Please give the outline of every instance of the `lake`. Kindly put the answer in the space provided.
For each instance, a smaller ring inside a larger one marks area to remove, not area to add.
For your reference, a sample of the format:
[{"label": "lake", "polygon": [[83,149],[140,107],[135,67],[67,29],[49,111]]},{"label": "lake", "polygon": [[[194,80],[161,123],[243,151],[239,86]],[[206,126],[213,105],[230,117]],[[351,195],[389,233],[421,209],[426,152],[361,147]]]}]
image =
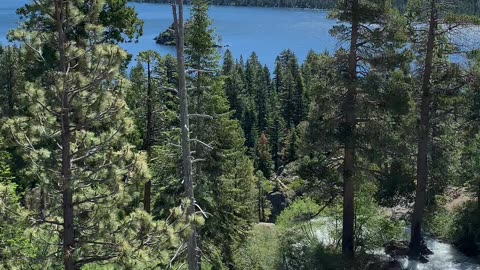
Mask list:
[{"label": "lake", "polygon": [[[220,44],[228,46],[234,57],[239,58],[242,54],[246,59],[255,50],[261,62],[271,68],[274,66],[275,58],[282,50],[290,49],[296,54],[300,61],[304,60],[309,50],[313,49],[318,52],[328,51],[333,52],[337,47],[337,41],[329,35],[328,31],[334,25],[335,21],[327,19],[328,10],[314,10],[271,8],[239,7],[232,7],[212,6],[209,13],[214,22],[213,27],[221,38]],[[137,43],[122,44],[123,48],[133,55],[145,50],[154,50],[163,55],[175,53],[174,47],[157,45],[153,39],[172,24],[172,13],[170,5],[141,3],[131,3],[144,23],[144,34]],[[15,9],[25,4],[28,0],[0,0],[0,41],[5,44],[5,36],[9,29],[17,27],[18,17],[15,13]],[[187,19],[189,11],[188,6],[185,13]],[[225,49],[219,49],[222,54]]]},{"label": "lake", "polygon": [[[274,66],[275,59],[284,49],[291,49],[297,56],[302,63],[310,50],[318,52],[334,52],[339,46],[337,40],[330,35],[329,31],[336,21],[327,19],[328,11],[324,10],[291,9],[283,8],[232,7],[218,6],[211,6],[209,14],[214,21],[214,28],[221,39],[220,44],[229,46],[228,48],[237,59],[242,55],[247,59],[254,50],[257,54],[261,63],[267,65],[271,70]],[[170,5],[143,3],[130,3],[136,10],[140,17],[144,22],[144,35],[140,38],[138,43],[126,43],[120,45],[131,54],[135,56],[141,51],[150,50],[158,51],[161,55],[176,54],[173,46],[163,46],[155,43],[154,38],[170,26],[172,22],[172,13]],[[19,19],[15,13],[15,9],[30,1],[26,0],[0,0],[0,41],[3,45],[7,42],[5,36],[9,30],[17,26]],[[456,43],[466,45],[461,48],[467,50],[478,47],[480,43],[480,27],[468,27],[454,33]],[[451,57],[454,62],[465,62],[465,58],[459,54]],[[186,19],[190,16],[188,6],[185,11]],[[218,49],[222,55],[226,48]]]}]

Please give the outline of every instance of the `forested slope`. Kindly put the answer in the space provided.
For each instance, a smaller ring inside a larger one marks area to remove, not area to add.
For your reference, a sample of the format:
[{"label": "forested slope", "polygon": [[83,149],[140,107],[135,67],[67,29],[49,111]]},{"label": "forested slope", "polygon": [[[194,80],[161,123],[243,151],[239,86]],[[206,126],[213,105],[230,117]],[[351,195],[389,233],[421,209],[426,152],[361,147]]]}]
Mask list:
[{"label": "forested slope", "polygon": [[[354,270],[399,268],[402,257],[425,263],[429,255],[426,239],[437,236],[470,256],[480,255],[480,53],[474,49],[464,54],[466,64],[453,63],[451,56],[460,54],[457,45],[448,38],[463,26],[480,24],[477,17],[455,14],[451,0],[413,0],[406,13],[392,7],[387,0],[341,1],[330,13],[338,22],[329,32],[345,45],[332,54],[311,52],[302,64],[291,50],[285,50],[277,57],[273,71],[261,63],[256,53],[235,60],[229,50],[221,57],[215,47],[216,36],[205,0],[192,2],[189,31],[183,31],[184,9],[181,0],[172,2],[176,57],[146,50],[135,57],[136,65],[127,70],[129,56],[118,44],[141,36],[143,23],[127,1],[90,1],[36,0],[18,10],[24,21],[7,36],[16,43],[0,48],[0,269],[64,269],[68,270],[151,269],[256,269],[275,270],[350,269]],[[403,236],[407,226],[412,233],[408,240]]]},{"label": "forested slope", "polygon": [[[240,6],[263,7],[271,7],[294,8],[324,9],[330,9],[334,8],[337,2],[336,0],[209,0],[209,4],[213,5],[232,6]],[[478,15],[480,11],[480,2],[477,0],[466,0],[462,1],[457,1],[455,6],[453,7],[457,12],[467,14]],[[393,0],[392,3],[395,7],[401,10],[405,10],[407,5],[408,0]],[[171,2],[168,0],[131,0],[131,2],[148,3],[158,3],[167,4]],[[186,1],[187,5],[190,1]]]}]

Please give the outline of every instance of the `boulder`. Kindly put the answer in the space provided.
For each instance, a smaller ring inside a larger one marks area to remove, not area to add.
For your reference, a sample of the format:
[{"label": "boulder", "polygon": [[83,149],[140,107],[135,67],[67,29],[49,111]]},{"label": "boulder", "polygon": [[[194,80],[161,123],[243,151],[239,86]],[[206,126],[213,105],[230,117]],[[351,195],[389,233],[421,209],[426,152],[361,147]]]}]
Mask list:
[{"label": "boulder", "polygon": [[280,191],[276,191],[271,193],[266,198],[270,201],[272,206],[270,218],[269,222],[275,222],[276,219],[279,214],[288,206],[287,199],[286,195]]},{"label": "boulder", "polygon": [[409,249],[408,242],[406,241],[389,241],[384,247],[385,253],[393,258],[406,257],[407,257],[409,253]]}]

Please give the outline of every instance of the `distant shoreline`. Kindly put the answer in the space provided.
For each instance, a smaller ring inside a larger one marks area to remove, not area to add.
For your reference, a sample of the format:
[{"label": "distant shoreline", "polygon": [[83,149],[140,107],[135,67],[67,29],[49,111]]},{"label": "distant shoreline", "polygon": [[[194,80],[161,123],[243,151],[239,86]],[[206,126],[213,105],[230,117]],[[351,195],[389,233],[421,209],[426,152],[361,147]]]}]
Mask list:
[{"label": "distant shoreline", "polygon": [[[206,0],[210,6],[241,7],[252,8],[254,7],[259,8],[268,8],[291,9],[296,9],[318,11],[324,11],[334,9],[337,3],[337,0],[306,0],[304,4],[300,5],[291,4],[281,5],[277,5],[274,0],[258,0],[259,4],[250,4],[250,0]],[[456,7],[455,13],[480,16],[480,10],[474,9],[473,10],[469,3],[465,1]],[[128,0],[129,2],[134,3],[166,4],[170,4],[170,0]],[[393,6],[402,11],[406,10],[407,0],[393,0]],[[295,3],[295,0],[291,1]],[[188,5],[188,0],[186,4]]]},{"label": "distant shoreline", "polygon": [[[249,8],[270,9],[281,9],[294,10],[309,11],[322,12],[326,12],[331,10],[331,8],[311,8],[295,7],[291,7],[269,6],[260,6],[232,5],[226,5],[214,4],[210,4],[209,7],[224,7]],[[146,2],[139,0],[141,1],[129,1],[129,3],[142,4],[146,4],[165,5],[169,5],[169,3],[157,2]],[[190,5],[188,4],[183,5],[189,7]]]},{"label": "distant shoreline", "polygon": [[[272,5],[268,4],[253,5],[245,3],[237,3],[242,1],[241,0],[235,1],[226,2],[222,0],[212,0],[207,2],[212,6],[216,6],[239,7],[247,7],[270,8],[285,8],[292,9],[315,10],[328,10],[334,8],[336,1],[327,0],[323,3],[318,3],[318,0],[312,0],[312,5],[278,5],[274,4]],[[169,0],[129,0],[129,2],[139,3],[162,4],[169,4]]]}]

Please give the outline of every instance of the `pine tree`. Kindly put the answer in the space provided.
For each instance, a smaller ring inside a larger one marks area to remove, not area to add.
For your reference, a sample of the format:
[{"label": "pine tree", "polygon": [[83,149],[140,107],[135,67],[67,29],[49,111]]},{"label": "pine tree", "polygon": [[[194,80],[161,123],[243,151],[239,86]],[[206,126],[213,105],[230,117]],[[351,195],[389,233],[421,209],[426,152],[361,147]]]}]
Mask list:
[{"label": "pine tree", "polygon": [[267,107],[269,112],[267,136],[270,139],[271,153],[275,171],[279,169],[282,164],[281,157],[282,146],[282,142],[285,136],[285,123],[281,115],[281,106],[279,100],[278,93],[275,91],[271,91],[268,100]]},{"label": "pine tree", "polygon": [[17,98],[18,89],[22,87],[22,84],[24,80],[24,68],[21,62],[22,61],[19,48],[12,46],[7,46],[2,49],[2,53],[0,55],[0,66],[4,67],[0,71],[0,97],[7,102],[2,103],[1,114],[4,117],[10,117],[14,116],[18,108],[16,108]]},{"label": "pine tree", "polygon": [[280,60],[280,57],[277,57],[275,62],[274,75],[274,89],[275,89],[277,93],[281,91],[280,90],[282,83],[283,79],[282,74],[282,64]]},{"label": "pine tree", "polygon": [[268,82],[266,80],[265,74],[263,69],[261,65],[255,52],[254,51],[247,61],[245,73],[246,73],[246,90],[247,98],[251,100],[254,105],[254,109],[256,116],[255,125],[259,132],[264,132],[267,128],[267,121],[268,117],[267,104],[267,99],[269,88]]},{"label": "pine tree", "polygon": [[218,66],[218,56],[216,53],[216,38],[212,27],[212,22],[208,15],[208,6],[206,1],[202,0],[193,0],[190,12],[191,14],[189,31],[187,33],[185,39],[188,46],[186,49],[186,59],[187,67],[201,72],[205,72]]},{"label": "pine tree", "polygon": [[205,142],[212,142],[210,151],[204,151],[204,155],[195,158],[206,161],[196,163],[196,175],[198,179],[198,199],[204,210],[212,214],[207,220],[201,231],[204,252],[209,250],[210,256],[217,254],[223,254],[222,258],[223,264],[228,265],[232,263],[232,253],[234,249],[246,235],[255,217],[255,180],[253,172],[253,164],[245,154],[244,141],[239,123],[230,117],[230,109],[222,88],[221,82],[217,82],[212,86],[212,91],[205,94],[202,104],[206,105],[204,113],[213,116],[209,123],[205,124],[198,139]]},{"label": "pine tree", "polygon": [[339,19],[342,23],[333,27],[330,32],[341,41],[349,44],[347,50],[341,49],[337,51],[337,56],[341,62],[342,86],[345,90],[344,97],[341,103],[340,112],[341,122],[338,128],[338,136],[344,151],[343,156],[343,176],[344,188],[342,246],[342,253],[347,257],[353,257],[355,248],[354,237],[354,220],[355,216],[354,209],[354,183],[356,162],[358,162],[358,143],[360,131],[359,122],[370,121],[368,111],[363,110],[375,93],[370,88],[377,89],[372,86],[368,76],[378,68],[383,68],[379,63],[387,62],[402,48],[403,44],[396,41],[399,37],[394,33],[403,33],[396,28],[400,26],[401,31],[401,25],[394,26],[391,22],[397,22],[389,1],[366,0],[368,1],[350,0],[341,2],[336,9],[331,13],[331,17]]},{"label": "pine tree", "polygon": [[465,148],[463,151],[462,164],[465,169],[465,174],[464,179],[470,179],[470,185],[477,195],[478,208],[480,209],[480,180],[477,174],[478,170],[477,168],[480,164],[478,158],[477,151],[480,150],[479,139],[477,135],[480,131],[480,109],[480,94],[478,90],[480,81],[480,65],[478,53],[472,53],[470,57],[471,66],[470,71],[473,79],[468,86],[466,93],[466,113],[465,120],[466,130],[465,134],[467,137]]},{"label": "pine tree", "polygon": [[[442,86],[446,78],[459,78],[460,70],[458,66],[449,64],[444,60],[447,56],[455,51],[455,46],[447,40],[446,35],[457,27],[470,23],[477,23],[477,19],[464,15],[453,15],[451,1],[440,1],[426,0],[410,2],[408,12],[411,25],[411,37],[421,70],[418,81],[421,96],[417,136],[417,184],[414,210],[412,216],[410,250],[412,255],[421,255],[424,246],[422,228],[425,208],[427,201],[427,188],[432,172],[429,167],[429,156],[433,157],[430,142],[434,131],[439,131],[433,120],[434,115],[439,111],[441,98],[446,93],[457,91],[463,83],[452,80],[446,86]],[[423,23],[422,27],[418,27],[419,22]],[[419,32],[428,33],[426,35]]]},{"label": "pine tree", "polygon": [[222,68],[224,77],[225,76],[227,76],[231,74],[235,71],[235,61],[231,52],[229,49],[227,49],[224,55],[223,59],[223,63]]},{"label": "pine tree", "polygon": [[242,127],[244,132],[245,138],[245,145],[246,145],[248,149],[253,149],[255,148],[256,140],[258,137],[257,114],[255,110],[255,106],[254,101],[250,98],[246,97],[247,101],[246,107],[244,113],[242,117]]},{"label": "pine tree", "polygon": [[477,135],[472,139],[468,142],[463,151],[462,158],[462,168],[464,168],[462,175],[464,179],[468,179],[467,183],[471,190],[476,193],[478,209],[480,209],[480,176],[478,173],[478,169],[480,166],[479,154],[480,152],[480,136]]},{"label": "pine tree", "polygon": [[[189,101],[190,116],[192,120],[190,128],[192,147],[194,151],[194,164],[192,172],[195,179],[195,192],[198,205],[208,214],[204,226],[198,229],[199,245],[203,255],[210,259],[211,263],[215,265],[230,265],[232,261],[233,249],[246,234],[255,215],[255,180],[253,174],[253,164],[245,155],[244,140],[239,123],[232,116],[221,77],[216,76],[218,65],[212,61],[218,58],[215,49],[212,45],[216,37],[210,28],[211,22],[208,16],[206,3],[202,1],[194,1],[191,9],[192,27],[196,29],[195,33],[188,37],[189,43],[186,60],[192,75],[189,79],[188,84],[195,94]],[[224,255],[219,258],[220,253]]]},{"label": "pine tree", "polygon": [[275,71],[275,84],[277,89],[282,110],[282,115],[287,126],[292,125],[296,126],[305,119],[307,106],[304,85],[297,58],[290,50],[282,52],[277,61],[277,67]]},{"label": "pine tree", "polygon": [[344,183],[343,190],[344,194],[343,209],[342,244],[342,254],[350,258],[354,256],[354,189],[353,178],[354,174],[355,150],[356,106],[356,88],[358,59],[357,54],[357,45],[359,37],[360,25],[360,18],[363,14],[360,13],[359,0],[345,1],[344,9],[339,12],[338,18],[347,21],[351,24],[349,39],[350,43],[349,47],[348,56],[346,82],[347,91],[343,102],[342,115],[342,128],[344,143],[343,179]]},{"label": "pine tree", "polygon": [[[144,189],[144,208],[148,212],[147,206],[154,204],[158,205],[158,200],[166,195],[162,192],[155,190],[153,194],[151,193],[152,185],[159,189],[171,186],[168,182],[162,183],[167,178],[161,176],[167,176],[172,171],[162,172],[166,168],[158,165],[156,161],[166,158],[165,155],[174,155],[174,153],[165,153],[171,150],[168,145],[176,142],[178,133],[174,128],[178,125],[177,110],[178,102],[175,98],[176,94],[176,72],[171,70],[174,64],[171,56],[162,57],[156,53],[149,51],[140,53],[137,61],[137,65],[130,71],[130,79],[132,83],[127,92],[126,98],[126,102],[131,112],[136,124],[136,133],[131,139],[137,146],[137,148],[147,152],[149,166],[152,171],[152,177],[149,188],[148,181]],[[176,205],[172,204],[166,204],[155,210],[154,216],[159,212],[168,211]],[[150,194],[150,203],[148,203]]]},{"label": "pine tree", "polygon": [[243,67],[237,63],[235,63],[231,54],[229,50],[227,50],[224,56],[223,67],[223,74],[225,77],[225,92],[231,108],[234,112],[234,118],[238,120],[243,124],[245,119],[243,118],[246,108],[246,103],[247,103],[245,95],[245,82],[242,77]]},{"label": "pine tree", "polygon": [[[88,264],[113,262],[124,265],[158,263],[164,254],[153,254],[149,248],[169,239],[160,234],[167,227],[162,223],[153,222],[148,215],[128,206],[136,194],[130,192],[131,187],[142,183],[149,175],[143,154],[137,154],[127,140],[134,124],[128,116],[124,100],[124,90],[128,82],[119,74],[128,55],[114,44],[104,42],[113,38],[99,20],[113,15],[106,11],[111,3],[96,2],[86,7],[82,1],[39,1],[27,6],[20,11],[25,17],[24,23],[12,34],[12,38],[18,41],[26,52],[27,65],[38,71],[25,86],[20,97],[27,110],[20,115],[7,120],[2,127],[10,140],[21,147],[24,160],[28,164],[29,176],[38,180],[39,197],[32,197],[34,208],[30,216],[36,220],[35,229],[43,236],[38,257],[44,267],[51,268],[77,269]],[[145,246],[144,241],[136,232],[139,228],[143,229],[143,237],[160,237]],[[140,258],[154,255],[156,260],[144,261]],[[128,25],[118,29],[121,34]],[[36,68],[37,62],[39,58],[41,62]]]},{"label": "pine tree", "polygon": [[[152,154],[152,148],[154,144],[154,99],[159,96],[153,91],[154,87],[154,82],[152,76],[154,66],[158,65],[159,58],[160,58],[158,54],[152,51],[147,51],[139,54],[139,61],[146,63],[146,71],[147,75],[146,86],[146,92],[144,97],[145,103],[145,128],[145,133],[143,137],[143,141],[142,150],[146,151],[149,160]],[[144,209],[147,213],[151,213],[151,193],[152,183],[151,181],[147,181],[144,187],[144,198],[143,196]],[[134,89],[137,91],[143,89]],[[140,125],[143,127],[144,125]]]},{"label": "pine tree", "polygon": [[271,212],[271,202],[267,199],[267,195],[272,192],[273,188],[270,182],[264,175],[262,171],[257,171],[256,176],[255,174],[257,189],[257,199],[258,207],[257,205],[258,217],[258,221],[263,222],[267,222]]},{"label": "pine tree", "polygon": [[271,151],[270,149],[268,140],[265,134],[262,131],[261,136],[260,136],[256,145],[255,164],[255,168],[263,173],[264,177],[268,179],[272,176],[272,166]]}]

